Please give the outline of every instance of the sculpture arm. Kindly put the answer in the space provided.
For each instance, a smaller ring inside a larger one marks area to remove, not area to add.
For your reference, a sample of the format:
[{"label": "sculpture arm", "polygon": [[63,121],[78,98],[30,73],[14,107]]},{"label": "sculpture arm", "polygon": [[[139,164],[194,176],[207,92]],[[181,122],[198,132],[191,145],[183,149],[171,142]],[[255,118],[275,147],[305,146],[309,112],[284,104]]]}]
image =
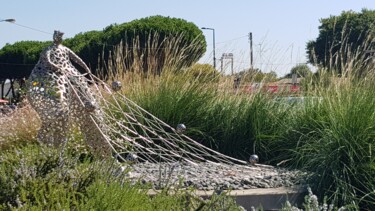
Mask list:
[{"label": "sculpture arm", "polygon": [[51,65],[52,69],[57,70],[61,69],[57,66],[57,65],[53,63],[50,57],[51,53],[51,50],[48,49],[45,53],[45,55],[47,62]]},{"label": "sculpture arm", "polygon": [[69,53],[69,57],[72,61],[76,63],[83,68],[84,68],[84,69],[87,73],[91,73],[90,69],[88,67],[81,58],[72,51],[73,50],[67,49]]}]

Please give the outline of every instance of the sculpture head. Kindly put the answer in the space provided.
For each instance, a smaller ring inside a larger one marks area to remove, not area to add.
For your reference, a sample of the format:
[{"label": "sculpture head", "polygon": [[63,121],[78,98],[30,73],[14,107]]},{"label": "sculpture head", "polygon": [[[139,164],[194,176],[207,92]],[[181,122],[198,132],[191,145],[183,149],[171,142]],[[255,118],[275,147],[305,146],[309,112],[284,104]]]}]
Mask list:
[{"label": "sculpture head", "polygon": [[57,30],[55,30],[53,36],[53,41],[55,45],[58,45],[62,43],[63,39],[62,36],[63,38],[64,33]]}]

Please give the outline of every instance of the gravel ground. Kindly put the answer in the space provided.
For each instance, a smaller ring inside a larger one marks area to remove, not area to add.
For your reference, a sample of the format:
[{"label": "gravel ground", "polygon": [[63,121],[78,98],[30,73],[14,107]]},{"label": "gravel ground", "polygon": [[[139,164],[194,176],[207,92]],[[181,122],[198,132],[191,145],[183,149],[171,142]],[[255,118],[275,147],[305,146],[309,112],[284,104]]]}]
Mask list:
[{"label": "gravel ground", "polygon": [[[256,166],[218,164],[206,162],[195,165],[187,163],[178,162],[174,163],[152,163],[146,162],[144,163],[137,163],[130,166],[130,171],[126,173],[127,177],[132,179],[134,182],[139,181],[143,183],[151,183],[154,189],[161,189],[165,187],[180,187],[178,188],[193,187],[202,190],[239,190],[259,188],[267,188],[290,187],[303,184],[305,174],[299,171],[292,171],[280,168],[264,165],[257,164]],[[125,165],[122,169],[126,169]]]}]

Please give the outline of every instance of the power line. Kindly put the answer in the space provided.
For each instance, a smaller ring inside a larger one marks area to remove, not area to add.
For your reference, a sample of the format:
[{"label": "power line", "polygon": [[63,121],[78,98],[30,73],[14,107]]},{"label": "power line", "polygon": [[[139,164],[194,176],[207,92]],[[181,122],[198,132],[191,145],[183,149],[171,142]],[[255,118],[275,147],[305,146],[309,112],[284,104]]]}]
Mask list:
[{"label": "power line", "polygon": [[14,24],[21,27],[36,31],[47,34],[52,35],[52,33],[46,32],[38,29],[23,25],[13,22],[12,24]]},{"label": "power line", "polygon": [[224,41],[220,42],[216,42],[216,44],[220,44],[234,41],[248,36],[249,35],[247,35],[239,37]]},{"label": "power line", "polygon": [[[259,63],[255,62],[255,64],[260,65],[292,65],[299,64],[302,62],[298,62],[284,63],[271,63],[261,62]],[[241,61],[236,61],[236,63],[246,64],[249,62]]]}]

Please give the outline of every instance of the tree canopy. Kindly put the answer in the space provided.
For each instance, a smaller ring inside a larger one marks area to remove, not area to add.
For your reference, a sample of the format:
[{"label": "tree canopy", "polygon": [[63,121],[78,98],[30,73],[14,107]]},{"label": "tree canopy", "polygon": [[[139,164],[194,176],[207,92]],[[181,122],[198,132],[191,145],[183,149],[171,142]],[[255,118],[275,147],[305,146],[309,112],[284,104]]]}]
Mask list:
[{"label": "tree canopy", "polygon": [[28,77],[35,64],[38,60],[40,52],[49,45],[52,43],[50,42],[26,41],[20,41],[22,42],[17,42],[11,45],[9,44],[5,45],[0,51],[0,70],[1,72],[0,76],[0,80],[8,79],[13,78],[19,78],[19,79]]},{"label": "tree canopy", "polygon": [[[125,45],[127,50],[124,54],[128,56],[127,60],[132,61],[138,57],[143,57],[140,62],[143,63],[142,67],[144,71],[149,71],[153,68],[152,72],[160,73],[162,67],[171,60],[173,60],[176,67],[189,66],[199,60],[203,55],[206,50],[206,41],[201,30],[194,24],[178,18],[174,18],[159,16],[151,16],[119,25],[111,25],[104,29],[103,42],[106,43],[106,52],[113,50],[113,46],[121,42]],[[104,60],[106,62],[109,55],[103,54]],[[127,64],[123,64],[127,67],[131,66],[131,64]],[[173,58],[169,57],[171,54]]]},{"label": "tree canopy", "polygon": [[236,78],[240,78],[241,82],[249,83],[258,82],[263,82],[267,83],[269,82],[273,82],[277,80],[277,76],[276,72],[272,71],[268,72],[269,73],[264,73],[259,69],[245,69],[247,70],[239,71],[241,72],[235,74],[236,76]]},{"label": "tree canopy", "polygon": [[[174,58],[175,64],[181,66],[188,66],[196,62],[203,55],[206,50],[206,42],[202,32],[194,23],[188,22],[183,19],[159,16],[151,16],[119,25],[115,24],[111,25],[100,31],[91,31],[77,34],[75,37],[64,40],[63,44],[71,49],[87,63],[94,73],[98,69],[108,67],[108,62],[116,50],[116,46],[121,43],[125,52],[120,52],[127,55],[122,61],[125,68],[131,66],[132,61],[137,56],[143,60],[140,62],[144,71],[150,70],[150,63],[156,63],[151,67],[156,67],[156,72],[160,72],[162,67],[172,55],[180,58]],[[11,78],[19,78],[28,77],[39,57],[40,52],[52,42],[21,41],[13,44],[8,44],[0,50],[0,79]],[[164,50],[169,48],[169,52]]]},{"label": "tree canopy", "polygon": [[308,66],[307,64],[300,64],[295,66],[291,69],[290,73],[287,74],[286,73],[285,78],[292,78],[292,75],[295,74],[298,76],[296,77],[306,77],[312,74],[312,72]]},{"label": "tree canopy", "polygon": [[362,12],[344,11],[338,16],[331,16],[328,18],[324,18],[320,20],[321,25],[319,27],[319,35],[316,40],[309,41],[307,44],[307,51],[309,62],[313,64],[317,64],[327,68],[336,68],[340,71],[340,64],[344,62],[345,63],[346,54],[352,53],[352,55],[358,50],[367,50],[365,49],[374,47],[375,27],[375,10],[362,9]]}]

